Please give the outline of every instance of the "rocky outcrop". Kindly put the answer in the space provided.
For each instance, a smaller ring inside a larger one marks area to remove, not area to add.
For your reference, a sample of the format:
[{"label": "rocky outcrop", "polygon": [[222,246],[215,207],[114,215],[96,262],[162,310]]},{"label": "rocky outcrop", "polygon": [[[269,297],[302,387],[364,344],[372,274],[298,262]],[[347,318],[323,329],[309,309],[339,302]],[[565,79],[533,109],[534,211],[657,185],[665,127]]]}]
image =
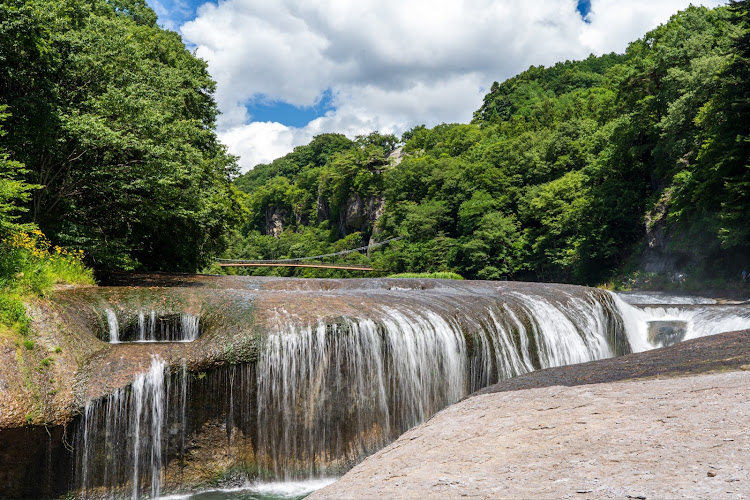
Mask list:
[{"label": "rocky outcrop", "polygon": [[341,234],[346,235],[357,231],[374,232],[377,222],[384,212],[385,204],[385,195],[374,195],[363,198],[357,193],[352,193],[348,198],[345,209],[342,213],[339,228]]},{"label": "rocky outcrop", "polygon": [[386,158],[388,162],[391,166],[396,166],[400,164],[403,159],[404,154],[403,151],[403,146],[399,146],[399,147],[390,152]]},{"label": "rocky outcrop", "polygon": [[367,216],[364,202],[358,193],[351,193],[347,201],[346,209],[343,214],[345,231],[349,232],[351,230],[357,230],[361,229],[367,219]]},{"label": "rocky outcrop", "polygon": [[[107,432],[108,425],[129,420],[128,405],[142,391],[128,388],[159,360],[165,368],[163,387],[149,389],[165,398],[163,439],[143,434],[141,443],[162,443],[164,491],[211,484],[228,477],[282,477],[288,471],[314,469],[338,474],[345,471],[370,451],[386,444],[409,426],[499,376],[552,362],[541,355],[526,353],[520,339],[508,337],[501,341],[524,351],[525,361],[503,347],[492,348],[491,332],[517,325],[493,316],[493,311],[515,311],[516,319],[529,317],[521,298],[529,294],[562,310],[572,304],[592,310],[591,329],[613,322],[612,338],[586,346],[589,341],[572,331],[584,351],[560,354],[570,362],[580,355],[597,357],[627,352],[628,346],[607,292],[571,286],[428,280],[305,280],[239,277],[148,276],[127,282],[141,286],[93,287],[60,291],[35,314],[33,351],[20,345],[4,351],[0,382],[3,391],[0,448],[16,449],[32,436],[41,449],[14,459],[13,466],[0,462],[0,470],[12,468],[14,480],[0,486],[0,497],[64,495],[59,485],[86,484],[91,497],[129,489],[127,477],[114,472],[98,462],[114,445],[97,441],[115,432],[131,437],[136,431],[122,426]],[[200,318],[202,335],[194,342],[110,343],[112,315],[120,319],[122,330],[153,310],[157,319],[183,313]],[[302,357],[308,365],[283,361],[308,370],[283,374],[284,378],[264,386],[265,374],[282,377],[265,341],[274,332],[288,332],[290,344],[279,344],[279,356],[293,356],[299,348],[314,349]],[[318,430],[304,447],[283,440],[282,421],[305,441],[311,433],[309,415],[297,415],[289,400],[305,400],[305,408],[315,409],[314,428],[336,437],[328,442],[317,438]],[[428,338],[440,355],[428,357],[411,367],[411,339]],[[382,366],[361,366],[358,379],[353,363],[377,352],[396,358],[382,359]],[[48,478],[45,489],[17,478],[23,469]],[[326,388],[337,387],[346,380],[372,384],[350,392],[328,393]],[[280,395],[264,392],[300,378]],[[64,467],[50,466],[49,453],[67,455],[54,461],[69,464]],[[492,353],[519,358],[505,367]],[[45,441],[44,425],[63,429]],[[541,330],[525,344],[531,349],[543,338]],[[428,389],[419,395],[410,388],[416,380]],[[120,408],[124,415],[116,418],[108,416],[108,408]],[[127,452],[115,470],[128,471]],[[145,420],[137,432],[145,433],[155,424]],[[379,394],[375,410],[372,395],[381,389],[396,392]],[[417,379],[421,365],[433,367]],[[75,450],[66,453],[62,435]],[[255,370],[261,360],[268,366],[262,373]],[[392,381],[379,384],[376,372]],[[5,432],[31,425],[26,432]],[[261,407],[266,424],[258,425]],[[152,408],[155,401],[147,400],[142,408]],[[126,452],[134,446],[115,445]],[[316,396],[305,391],[325,391]],[[346,352],[356,346],[359,354]],[[441,385],[445,379],[456,387]]]},{"label": "rocky outcrop", "polygon": [[329,220],[330,216],[330,211],[327,200],[322,197],[318,197],[316,211],[318,223],[320,223]]},{"label": "rocky outcrop", "polygon": [[[4,390],[0,449],[18,449],[27,441],[42,449],[14,457],[0,453],[0,470],[34,471],[34,477],[47,477],[44,488],[24,480],[0,481],[0,497],[64,495],[58,485],[71,485],[91,497],[133,492],[132,481],[140,481],[138,489],[155,495],[148,482],[159,478],[163,492],[206,486],[236,479],[275,478],[343,473],[368,454],[388,444],[401,433],[473,391],[506,378],[542,368],[627,354],[631,349],[621,310],[612,295],[602,290],[566,285],[501,282],[383,279],[313,280],[232,276],[151,275],[114,277],[112,285],[59,291],[34,314],[34,350],[1,352],[0,385]],[[136,338],[127,330],[141,324],[175,326],[177,315],[200,319],[199,337],[192,342],[110,343],[115,318],[123,339]],[[19,409],[6,412],[8,393]],[[62,429],[46,435],[43,425]]]},{"label": "rocky outcrop", "polygon": [[265,230],[264,234],[276,237],[280,237],[284,230],[284,220],[288,215],[288,211],[284,208],[271,205],[266,208],[265,219]]},{"label": "rocky outcrop", "polygon": [[676,236],[676,228],[668,222],[669,211],[672,195],[672,189],[668,188],[644,217],[645,245],[640,259],[639,268],[648,273],[657,273],[674,277],[684,274],[690,266],[698,261],[698,255],[689,252],[690,245],[682,245],[682,249],[678,249],[675,244]]}]

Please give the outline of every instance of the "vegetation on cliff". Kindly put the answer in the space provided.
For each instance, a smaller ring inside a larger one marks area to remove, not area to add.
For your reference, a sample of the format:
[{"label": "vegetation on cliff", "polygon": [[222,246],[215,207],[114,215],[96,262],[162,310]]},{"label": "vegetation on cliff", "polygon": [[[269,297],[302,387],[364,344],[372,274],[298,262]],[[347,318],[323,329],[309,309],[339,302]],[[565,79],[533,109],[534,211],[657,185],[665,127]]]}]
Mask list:
[{"label": "vegetation on cliff", "polygon": [[[419,125],[398,140],[376,133],[350,141],[341,135],[325,134],[268,165],[260,165],[237,179],[236,186],[249,193],[250,218],[226,255],[233,258],[274,259],[324,254],[399,235],[404,238],[372,252],[370,258],[355,253],[346,257],[353,263],[366,262],[389,272],[455,271],[468,278],[534,280],[599,283],[631,268],[643,267],[649,252],[658,254],[660,265],[652,266],[666,274],[685,269],[693,276],[735,278],[749,262],[742,262],[750,252],[750,194],[748,107],[750,103],[750,30],[747,1],[713,9],[692,6],[630,45],[624,55],[610,54],[575,62],[565,61],[550,68],[536,67],[491,88],[471,124],[443,124],[430,129]],[[256,269],[246,272],[312,276],[317,270]],[[401,144],[397,161],[387,158]]]},{"label": "vegetation on cliff", "polygon": [[[23,203],[29,199],[32,191],[39,187],[28,183],[18,177],[27,172],[20,163],[10,160],[8,155],[0,148],[0,330],[9,328],[25,336],[29,334],[29,320],[22,301],[27,297],[43,295],[49,292],[54,284],[61,283],[93,284],[93,272],[82,263],[82,252],[69,250],[59,247],[52,248],[49,242],[40,230],[33,224],[19,222],[23,210]],[[0,120],[6,116],[0,106]],[[5,134],[0,121],[0,135]]]}]

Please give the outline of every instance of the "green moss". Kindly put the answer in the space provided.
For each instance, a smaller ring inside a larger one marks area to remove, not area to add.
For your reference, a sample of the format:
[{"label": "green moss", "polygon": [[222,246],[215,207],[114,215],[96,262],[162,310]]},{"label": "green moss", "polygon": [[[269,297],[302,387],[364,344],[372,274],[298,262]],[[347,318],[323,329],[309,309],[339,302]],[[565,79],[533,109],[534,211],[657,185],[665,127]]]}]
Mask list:
[{"label": "green moss", "polygon": [[23,336],[27,336],[30,330],[30,318],[27,316],[24,304],[20,296],[0,287],[0,323],[16,331]]},{"label": "green moss", "polygon": [[33,350],[35,345],[35,344],[33,341],[29,340],[25,340],[23,343],[23,344],[27,350]]}]

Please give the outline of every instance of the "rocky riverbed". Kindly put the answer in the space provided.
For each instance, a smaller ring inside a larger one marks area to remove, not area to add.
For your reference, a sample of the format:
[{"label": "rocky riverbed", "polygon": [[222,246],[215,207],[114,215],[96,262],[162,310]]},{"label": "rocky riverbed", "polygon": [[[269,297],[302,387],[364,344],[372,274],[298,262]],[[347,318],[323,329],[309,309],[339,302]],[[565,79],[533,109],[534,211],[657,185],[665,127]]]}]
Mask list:
[{"label": "rocky riverbed", "polygon": [[310,499],[341,498],[750,498],[750,377],[750,331],[736,332],[685,342],[672,347],[618,358],[540,371],[502,382],[438,413],[426,423],[410,430],[389,446],[364,461],[337,482],[313,494]]}]

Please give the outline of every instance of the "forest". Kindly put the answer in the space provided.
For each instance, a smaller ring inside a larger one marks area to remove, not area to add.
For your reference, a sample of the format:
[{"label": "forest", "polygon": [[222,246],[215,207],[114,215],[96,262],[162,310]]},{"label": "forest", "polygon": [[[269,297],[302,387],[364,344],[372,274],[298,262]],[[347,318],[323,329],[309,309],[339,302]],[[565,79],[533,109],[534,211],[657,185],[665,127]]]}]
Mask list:
[{"label": "forest", "polygon": [[[600,284],[617,279],[624,285],[649,272],[654,279],[733,280],[750,264],[750,144],[748,108],[750,101],[750,18],[746,1],[718,8],[691,7],[674,15],[670,21],[630,44],[625,53],[561,62],[551,67],[534,67],[502,83],[494,83],[471,123],[413,127],[400,138],[375,132],[352,140],[338,134],[324,134],[267,165],[260,165],[236,179],[235,185],[248,194],[249,219],[231,243],[226,256],[248,259],[278,259],[324,254],[396,237],[403,238],[366,255],[352,254],[347,259],[391,273],[451,271],[472,279],[532,280]],[[255,269],[253,273],[310,276],[330,275],[328,270]]]},{"label": "forest", "polygon": [[224,247],[226,233],[243,219],[241,196],[230,183],[237,173],[235,160],[216,139],[215,122],[218,111],[213,98],[214,85],[203,62],[188,51],[177,33],[157,27],[155,13],[141,0],[3,0],[0,4],[0,106],[2,111],[1,164],[0,224],[32,223],[58,246],[83,250],[87,264],[99,269],[156,269],[194,271],[210,262]]},{"label": "forest", "polygon": [[[679,271],[694,280],[732,279],[750,264],[750,118],[750,17],[747,0],[714,9],[691,7],[629,45],[624,54],[609,54],[532,68],[501,83],[494,83],[470,123],[414,127],[400,137],[374,132],[351,139],[336,133],[322,134],[285,156],[239,176],[236,160],[216,138],[215,86],[204,62],[190,52],[177,33],[158,27],[154,11],[142,0],[1,0],[0,5],[0,282],[7,312],[13,310],[13,297],[42,292],[57,282],[93,283],[93,270],[219,272],[214,258],[283,259],[337,252],[395,238],[391,244],[346,256],[344,261],[373,265],[380,273],[453,272],[470,279],[532,280],[598,284],[649,273],[668,277]],[[362,275],[355,272],[277,268],[241,271],[258,274],[340,277]],[[7,313],[6,325],[23,315]]]}]

